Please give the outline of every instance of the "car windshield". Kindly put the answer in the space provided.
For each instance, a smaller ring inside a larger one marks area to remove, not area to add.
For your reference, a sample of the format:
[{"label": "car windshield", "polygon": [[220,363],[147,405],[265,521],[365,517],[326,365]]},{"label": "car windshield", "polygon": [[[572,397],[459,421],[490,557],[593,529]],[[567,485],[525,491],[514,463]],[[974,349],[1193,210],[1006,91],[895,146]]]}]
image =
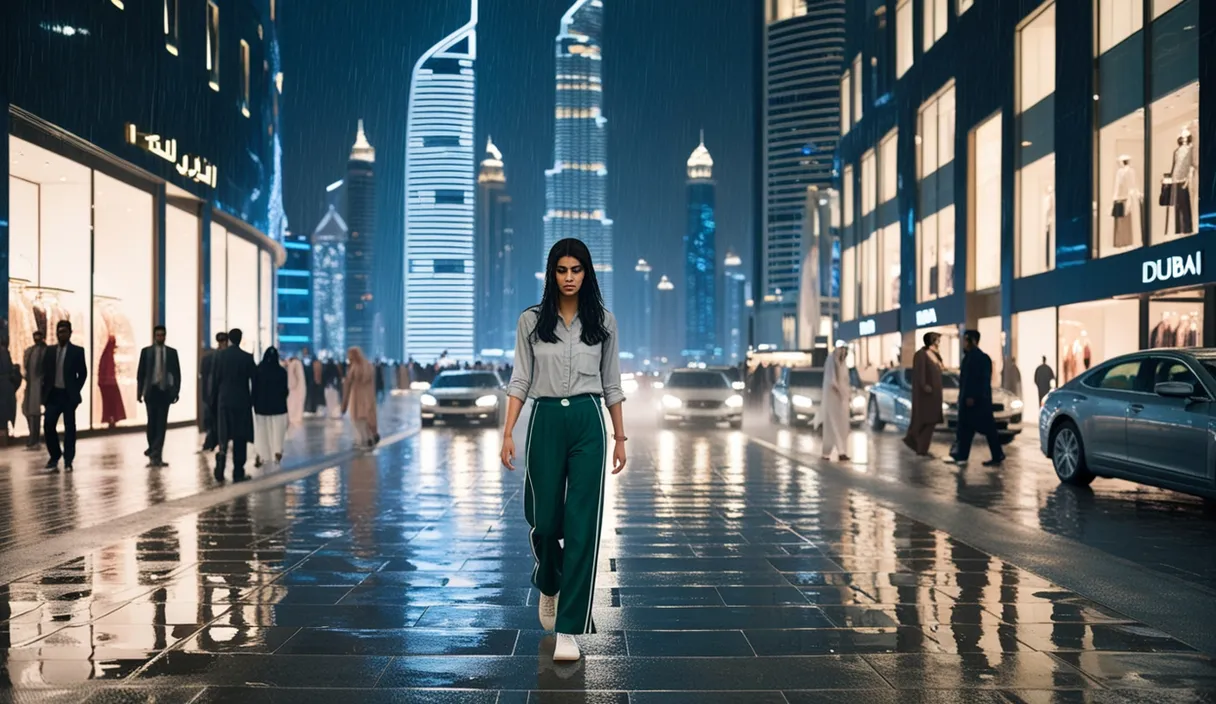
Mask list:
[{"label": "car windshield", "polygon": [[696,372],[673,372],[665,385],[669,388],[696,389],[715,389],[730,388],[730,383],[720,372],[700,371]]},{"label": "car windshield", "polygon": [[823,372],[820,370],[793,370],[789,372],[788,386],[793,387],[803,388],[810,387],[821,387],[823,384]]},{"label": "car windshield", "polygon": [[727,367],[720,370],[714,370],[719,371],[727,377],[727,379],[733,382],[741,380],[739,368],[735,367]]},{"label": "car windshield", "polygon": [[502,384],[497,375],[491,372],[482,372],[478,373],[440,374],[432,384],[431,388],[439,389],[448,388],[497,388]]},{"label": "car windshield", "polygon": [[[943,371],[942,376],[942,385],[944,389],[958,389],[960,386],[960,381],[956,372],[948,371]],[[903,372],[905,383],[911,387],[912,369],[905,369]]]}]

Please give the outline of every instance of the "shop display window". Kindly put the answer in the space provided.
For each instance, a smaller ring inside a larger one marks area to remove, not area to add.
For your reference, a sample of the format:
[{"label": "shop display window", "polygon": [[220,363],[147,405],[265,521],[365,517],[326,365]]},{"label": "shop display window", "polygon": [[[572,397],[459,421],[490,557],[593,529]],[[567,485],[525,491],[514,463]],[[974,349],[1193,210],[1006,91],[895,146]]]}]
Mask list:
[{"label": "shop display window", "polygon": [[861,258],[860,263],[859,281],[861,288],[862,315],[871,315],[877,312],[878,290],[877,282],[879,282],[878,265],[877,238],[874,233],[869,233],[860,245]]},{"label": "shop display window", "polygon": [[1017,220],[1019,235],[1019,276],[1028,276],[1051,270],[1055,264],[1055,158],[1053,153],[1019,169],[1017,176],[1017,198],[1019,205]]},{"label": "shop display window", "polygon": [[1144,181],[1143,166],[1145,158],[1145,121],[1143,108],[1100,129],[1098,138],[1099,200],[1097,213],[1098,223],[1098,256],[1107,256],[1127,251],[1143,244],[1143,233],[1147,225],[1147,204],[1142,190]]},{"label": "shop display window", "polygon": [[881,172],[879,187],[878,202],[885,203],[896,198],[898,186],[897,154],[898,140],[898,134],[896,130],[892,130],[881,140],[879,148],[879,168]]},{"label": "shop display window", "polygon": [[259,325],[259,251],[255,245],[229,231],[227,238],[228,272],[228,327],[242,329],[243,337],[242,348],[256,355],[259,345],[258,335]]},{"label": "shop display window", "polygon": [[1197,232],[1198,134],[1199,102],[1199,83],[1195,82],[1153,102],[1151,109],[1152,120],[1151,151],[1154,168],[1152,172],[1159,190],[1150,204],[1151,243],[1156,244]]},{"label": "shop display window", "polygon": [[[1058,385],[1062,385],[1095,365],[1122,354],[1139,350],[1140,299],[1115,299],[1061,306],[1058,312]],[[1025,335],[1027,330],[1019,333]]]},{"label": "shop display window", "polygon": [[843,248],[841,259],[841,277],[842,281],[841,296],[841,320],[852,320],[858,317],[856,301],[857,284],[856,257],[856,246]]},{"label": "shop display window", "polygon": [[1191,293],[1181,292],[1161,295],[1150,298],[1148,316],[1148,342],[1150,348],[1183,347],[1204,347],[1203,328],[1204,299],[1202,290]]},{"label": "shop display window", "polygon": [[1012,318],[1015,332],[1012,363],[1016,365],[1021,384],[1021,396],[1024,404],[1023,427],[1034,427],[1043,397],[1053,388],[1059,385],[1058,374],[1057,309],[1053,307],[1019,313]]},{"label": "shop display window", "polygon": [[1143,0],[1097,0],[1098,26],[1098,37],[1097,50],[1103,54],[1143,28]]},{"label": "shop display window", "polygon": [[851,105],[852,92],[851,81],[851,75],[849,70],[845,70],[842,75],[840,84],[841,128],[841,135],[847,134],[853,123]]},{"label": "shop display window", "polygon": [[974,244],[970,280],[972,290],[984,290],[1000,286],[1001,236],[1001,181],[1002,115],[998,113],[980,124],[972,133],[971,195],[972,199],[971,240]]},{"label": "shop display window", "polygon": [[880,269],[881,277],[879,295],[879,312],[883,312],[896,309],[900,306],[899,296],[901,267],[900,262],[899,227],[898,222],[882,228],[879,233],[880,241]]},{"label": "shop display window", "polygon": [[1056,39],[1055,4],[1052,2],[1047,4],[1029,20],[1025,21],[1018,31],[1017,39],[1019,104],[1025,109],[1034,105],[1055,91],[1055,43]]},{"label": "shop display window", "polygon": [[1018,383],[1015,368],[1010,368],[1012,373],[1006,376],[1006,368],[1004,356],[1004,338],[1000,316],[980,317],[976,322],[976,328],[981,337],[980,346],[990,357],[992,365],[992,386],[1014,391]]},{"label": "shop display window", "polygon": [[152,343],[154,274],[155,268],[153,249],[154,199],[150,193],[95,171],[94,176],[94,226],[92,315],[94,323],[89,384],[93,394],[92,426],[142,425],[147,423],[145,406],[137,401],[137,370],[140,351]]},{"label": "shop display window", "polygon": [[863,103],[863,86],[864,82],[863,78],[862,59],[860,52],[854,59],[852,63],[852,75],[854,79],[852,83],[853,123],[860,122],[863,117],[864,112]]},{"label": "shop display window", "polygon": [[842,212],[843,226],[849,229],[853,224],[854,218],[853,189],[854,185],[853,180],[853,166],[849,165],[843,169],[842,188]]},{"label": "shop display window", "polygon": [[861,214],[863,218],[870,215],[875,210],[877,201],[876,192],[876,160],[875,153],[872,149],[866,151],[863,155],[861,163]]},{"label": "shop display window", "polygon": [[[259,359],[265,350],[274,345],[272,330],[273,312],[273,271],[270,253],[259,249],[259,329]],[[370,349],[364,352],[370,353]]]},{"label": "shop display window", "polygon": [[228,307],[228,233],[222,225],[213,222],[210,229],[209,246],[210,272],[209,291],[210,330],[209,343],[216,333],[228,330],[235,326],[229,324]]},{"label": "shop display window", "polygon": [[896,76],[901,78],[914,63],[913,31],[912,0],[900,0],[896,10]]},{"label": "shop display window", "polygon": [[196,417],[198,398],[198,375],[191,371],[198,369],[200,350],[199,324],[200,320],[199,295],[199,220],[197,216],[170,205],[166,210],[165,307],[167,330],[167,344],[178,351],[179,363],[183,373],[178,402],[170,406],[169,422],[187,421]]}]

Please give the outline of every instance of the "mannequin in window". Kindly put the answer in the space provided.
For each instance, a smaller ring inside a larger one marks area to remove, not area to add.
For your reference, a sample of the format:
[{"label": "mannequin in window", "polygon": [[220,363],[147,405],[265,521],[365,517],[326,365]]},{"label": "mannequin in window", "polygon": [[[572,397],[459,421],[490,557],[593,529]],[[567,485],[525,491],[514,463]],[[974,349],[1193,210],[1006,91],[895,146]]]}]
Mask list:
[{"label": "mannequin in window", "polygon": [[110,334],[104,347],[98,362],[97,380],[102,402],[102,416],[101,421],[112,428],[120,421],[126,419],[125,409],[117,377],[116,360],[116,337]]},{"label": "mannequin in window", "polygon": [[[1195,170],[1192,134],[1184,127],[1177,140],[1177,147],[1172,157],[1170,196],[1169,205],[1174,208],[1175,234],[1180,235],[1192,234],[1193,230],[1191,199],[1189,187]],[[1169,221],[1167,213],[1166,229],[1168,234]]]},{"label": "mannequin in window", "polygon": [[1136,177],[1134,168],[1130,166],[1130,157],[1122,154],[1119,158],[1119,165],[1115,174],[1112,209],[1111,213],[1114,221],[1114,228],[1113,245],[1118,248],[1127,247],[1133,245],[1132,222],[1132,212],[1139,198],[1139,193],[1135,186],[1136,182]]},{"label": "mannequin in window", "polygon": [[1150,334],[1150,342],[1149,347],[1152,349],[1167,347],[1166,338],[1169,333],[1170,323],[1169,319],[1170,317],[1170,312],[1162,312],[1161,321],[1154,327]]}]

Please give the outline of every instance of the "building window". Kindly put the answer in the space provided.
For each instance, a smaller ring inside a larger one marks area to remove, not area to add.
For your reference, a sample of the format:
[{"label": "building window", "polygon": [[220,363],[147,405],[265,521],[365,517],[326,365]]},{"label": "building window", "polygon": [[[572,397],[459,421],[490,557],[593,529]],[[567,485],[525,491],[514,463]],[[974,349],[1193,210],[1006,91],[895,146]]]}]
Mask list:
[{"label": "building window", "polygon": [[897,168],[898,132],[892,129],[880,142],[878,157],[879,181],[878,185],[879,279],[878,286],[879,312],[888,311],[899,307],[899,293],[901,266],[899,240],[899,225],[897,209],[898,172]]},{"label": "building window", "polygon": [[863,154],[861,162],[861,218],[859,231],[861,261],[858,279],[861,290],[861,315],[870,315],[878,312],[878,300],[879,278],[876,228],[877,186],[877,163],[875,150],[870,149]]},{"label": "building window", "polygon": [[1000,286],[1001,238],[1001,181],[1002,115],[998,113],[984,121],[972,131],[971,144],[970,194],[971,198],[970,239],[973,243],[969,281],[971,290],[984,290]]},{"label": "building window", "polygon": [[1016,133],[1015,227],[1017,245],[1016,276],[1028,276],[1051,270],[1055,265],[1055,221],[1054,85],[1055,6],[1052,2],[1024,22],[1018,29],[1016,39],[1017,73],[1019,77],[1016,107]]},{"label": "building window", "polygon": [[852,74],[854,79],[852,84],[853,94],[853,124],[860,122],[863,116],[863,85],[862,58],[860,53],[854,59],[852,65]]},{"label": "building window", "polygon": [[886,203],[895,199],[897,195],[898,181],[897,158],[898,134],[896,130],[892,130],[881,140],[879,148],[879,165],[882,175],[880,180],[879,197],[879,203]]},{"label": "building window", "polygon": [[862,203],[861,212],[863,220],[875,210],[877,202],[876,191],[876,152],[872,149],[866,151],[863,155],[861,163],[861,193]]},{"label": "building window", "polygon": [[854,227],[854,169],[852,165],[846,165],[843,170],[842,185],[842,223],[841,298],[841,319],[848,320],[857,318],[856,297],[857,288],[856,255],[856,236]]},{"label": "building window", "polygon": [[463,205],[465,202],[465,192],[461,190],[437,190],[435,196],[435,204],[450,204]]},{"label": "building window", "polygon": [[954,196],[953,190],[955,125],[955,91],[952,83],[921,105],[918,118],[917,154],[918,196],[920,219],[915,232],[917,257],[916,281],[917,300],[922,302],[954,294],[955,237]]},{"label": "building window", "polygon": [[276,0],[269,0],[269,17],[272,22],[276,21],[276,8],[277,4]]},{"label": "building window", "polygon": [[1153,0],[1153,19],[1156,19],[1171,9],[1182,3],[1185,0]]},{"label": "building window", "polygon": [[250,53],[250,46],[245,40],[241,40],[240,44],[242,76],[241,93],[241,112],[246,117],[250,117],[250,64],[251,60]]},{"label": "building window", "polygon": [[933,45],[944,36],[947,30],[948,12],[948,4],[950,0],[923,0],[923,51],[927,53]]},{"label": "building window", "polygon": [[1098,54],[1104,53],[1142,29],[1143,23],[1143,0],[1098,0],[1097,6],[1098,18]]},{"label": "building window", "polygon": [[179,5],[179,0],[164,0],[164,8],[163,27],[165,36],[166,48],[173,56],[178,55],[179,29],[179,19],[178,15]]},{"label": "building window", "polygon": [[220,88],[219,37],[220,26],[219,21],[219,9],[215,2],[209,0],[207,4],[206,62],[209,78],[209,84],[212,89],[218,92]]},{"label": "building window", "polygon": [[845,70],[842,75],[840,86],[841,126],[841,135],[847,134],[852,124],[851,98],[852,96],[851,75],[849,70]]},{"label": "building window", "polygon": [[972,7],[974,3],[974,0],[958,0],[957,13],[961,15]]},{"label": "building window", "polygon": [[901,0],[896,10],[896,78],[902,77],[914,63],[912,0]]},{"label": "building window", "polygon": [[125,5],[123,0],[109,0],[112,5],[120,10],[125,10]]}]

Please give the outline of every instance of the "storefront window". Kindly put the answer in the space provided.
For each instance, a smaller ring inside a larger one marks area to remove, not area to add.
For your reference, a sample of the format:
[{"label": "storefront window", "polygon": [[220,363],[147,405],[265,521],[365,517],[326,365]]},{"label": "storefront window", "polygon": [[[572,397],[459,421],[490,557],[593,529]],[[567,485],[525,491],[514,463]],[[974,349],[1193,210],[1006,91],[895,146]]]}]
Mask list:
[{"label": "storefront window", "polygon": [[879,280],[878,271],[878,263],[876,237],[872,232],[860,245],[861,257],[859,279],[861,290],[862,315],[871,315],[877,312],[877,284]]},{"label": "storefront window", "polygon": [[1197,207],[1199,87],[1195,82],[1157,100],[1151,105],[1152,123],[1152,156],[1155,174],[1162,174],[1160,193],[1152,209],[1151,242],[1155,245],[1180,236],[1195,234],[1197,230]]},{"label": "storefront window", "polygon": [[196,418],[198,393],[198,375],[193,371],[198,369],[200,345],[199,332],[199,219],[194,215],[172,206],[166,208],[166,227],[165,316],[167,327],[167,344],[177,350],[182,374],[179,401],[170,406],[169,417],[170,423]]},{"label": "storefront window", "polygon": [[234,234],[229,231],[227,248],[228,260],[228,319],[229,327],[242,329],[243,337],[242,348],[257,355],[259,345],[258,333],[259,327],[259,267],[258,250],[254,244]]},{"label": "storefront window", "polygon": [[209,304],[211,339],[216,333],[231,329],[228,313],[228,233],[222,225],[212,223],[209,242],[210,256]]},{"label": "storefront window", "polygon": [[850,345],[851,361],[863,383],[868,384],[876,383],[886,369],[900,365],[902,351],[901,336],[898,332],[861,338]]},{"label": "storefront window", "polygon": [[1199,347],[1205,344],[1203,336],[1203,313],[1205,300],[1203,290],[1191,292],[1179,292],[1156,296],[1150,299],[1148,317],[1148,340],[1150,348],[1176,347]]},{"label": "storefront window", "polygon": [[1142,191],[1145,147],[1144,130],[1144,109],[1138,110],[1099,130],[1099,170],[1098,249],[1099,257],[1115,254],[1140,246],[1143,241],[1143,232],[1147,224],[1146,206]]},{"label": "storefront window", "polygon": [[913,37],[912,7],[911,0],[900,0],[896,10],[896,77],[902,77],[913,64],[914,60]]},{"label": "storefront window", "polygon": [[1028,276],[1048,271],[1054,267],[1056,220],[1055,222],[1054,90],[1055,4],[1048,4],[1019,27],[1017,38],[1017,67],[1020,78],[1017,99],[1016,128],[1017,132],[1015,197],[1017,204],[1015,219],[1018,254],[1016,272],[1018,276]]},{"label": "storefront window", "polygon": [[860,53],[854,59],[852,65],[852,75],[854,79],[852,83],[853,120],[854,124],[861,121],[864,113],[863,104],[863,81],[862,58]]},{"label": "storefront window", "polygon": [[924,103],[919,113],[917,143],[918,198],[922,217],[916,231],[917,267],[917,301],[925,301],[954,294],[953,280],[955,228],[953,182],[955,118],[955,100],[954,87],[951,83],[937,95]]},{"label": "storefront window", "polygon": [[842,74],[840,86],[841,126],[841,135],[847,134],[853,122],[852,118],[851,103],[852,92],[850,71],[846,70]]},{"label": "storefront window", "polygon": [[1104,53],[1120,43],[1128,37],[1141,30],[1143,23],[1143,0],[1098,0],[1098,52]]},{"label": "storefront window", "polygon": [[[259,346],[258,359],[260,360],[262,352],[275,344],[272,333],[273,307],[273,273],[270,254],[265,251],[259,251]],[[366,354],[371,354],[371,350],[365,350]]]},{"label": "storefront window", "polygon": [[1023,312],[1014,316],[1013,322],[1016,333],[1013,348],[1014,360],[1020,379],[1021,395],[1024,405],[1023,422],[1025,427],[1034,427],[1043,396],[1059,384],[1058,378],[1057,308],[1049,308]]},{"label": "storefront window", "polygon": [[841,320],[852,320],[858,317],[856,302],[857,283],[856,260],[856,246],[846,248],[842,251],[841,264],[842,269],[841,310]]},{"label": "storefront window", "polygon": [[971,171],[972,187],[972,235],[971,240],[974,244],[971,261],[973,290],[984,290],[1000,286],[1001,236],[1001,114],[999,113],[980,124],[972,133],[972,167]]},{"label": "storefront window", "polygon": [[861,213],[863,220],[875,210],[877,200],[876,193],[876,162],[875,151],[871,149],[866,151],[863,155],[861,163],[861,194],[862,200]]},{"label": "storefront window", "polygon": [[[1119,355],[1136,351],[1139,347],[1140,313],[1140,299],[1115,299],[1059,307],[1058,319],[1059,368],[1056,374],[1060,386],[1095,365]],[[1025,335],[1028,331],[1023,330],[1020,334]]]},{"label": "storefront window", "polygon": [[1022,25],[1018,32],[1019,90],[1019,103],[1023,106],[1030,107],[1055,91],[1055,3],[1047,4],[1036,14]]},{"label": "storefront window", "polygon": [[900,268],[899,224],[895,223],[885,226],[880,232],[880,264],[882,277],[879,294],[880,299],[879,311],[883,312],[899,308]]},{"label": "storefront window", "polygon": [[897,154],[898,148],[898,131],[892,130],[884,138],[880,144],[879,153],[880,168],[882,173],[879,191],[879,203],[885,203],[893,200],[897,197],[898,183]]}]

